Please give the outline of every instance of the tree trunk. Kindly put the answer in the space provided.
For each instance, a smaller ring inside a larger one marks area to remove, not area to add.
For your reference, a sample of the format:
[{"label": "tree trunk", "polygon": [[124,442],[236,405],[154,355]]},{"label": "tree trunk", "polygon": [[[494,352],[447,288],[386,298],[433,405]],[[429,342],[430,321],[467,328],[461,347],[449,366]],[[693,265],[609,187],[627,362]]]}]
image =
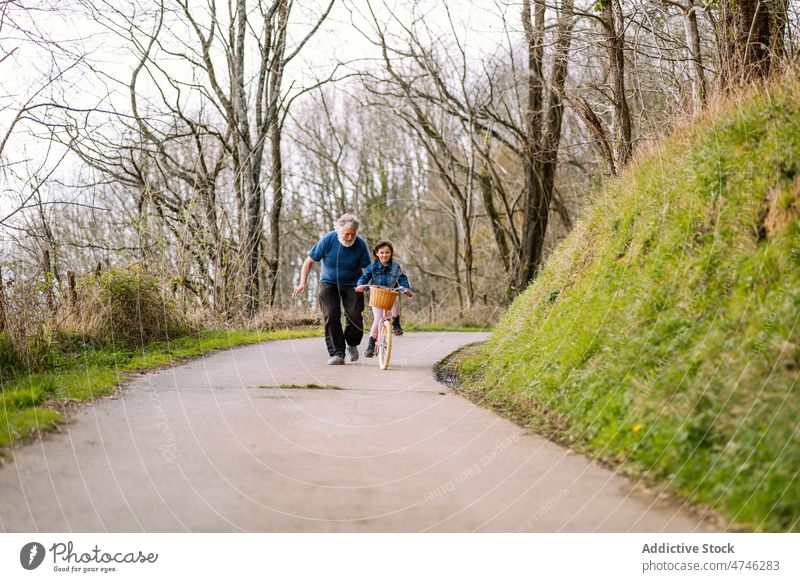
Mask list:
[{"label": "tree trunk", "polygon": [[606,49],[608,54],[610,79],[613,94],[614,108],[612,120],[617,169],[623,167],[630,159],[632,152],[632,123],[626,95],[625,80],[625,30],[624,16],[617,0],[601,0],[601,14],[606,40]]},{"label": "tree trunk", "polygon": [[705,102],[707,94],[707,90],[700,45],[700,40],[697,17],[697,9],[693,0],[687,0],[684,15],[684,20],[687,51],[693,67],[692,84],[692,100],[693,110],[695,114],[701,110]]},{"label": "tree trunk", "polygon": [[458,216],[455,212],[453,215],[454,240],[453,251],[453,268],[455,284],[459,305],[459,313],[463,315],[464,303],[460,272],[460,251],[459,238]]},{"label": "tree trunk", "polygon": [[262,190],[260,184],[261,157],[256,150],[264,145],[257,141],[254,146],[251,139],[248,102],[245,81],[245,38],[248,24],[246,0],[237,0],[236,7],[235,47],[231,56],[233,108],[236,132],[235,138],[239,155],[236,171],[240,176],[242,193],[245,205],[245,230],[243,234],[242,255],[245,313],[249,317],[253,317],[259,306],[260,296],[259,273],[261,240],[263,227],[262,204]]},{"label": "tree trunk", "polygon": [[539,173],[542,181],[542,204],[540,209],[541,235],[540,254],[536,264],[540,262],[548,227],[550,206],[554,198],[555,177],[558,161],[558,154],[561,135],[564,105],[562,96],[568,70],[568,58],[572,37],[574,0],[563,0],[557,26],[557,33],[545,112],[540,169]]},{"label": "tree trunk", "polygon": [[274,308],[275,304],[279,267],[280,263],[280,219],[283,202],[283,180],[280,130],[277,126],[277,116],[274,122],[275,127],[271,133],[272,167],[273,200],[270,212],[270,257],[268,262],[269,306]]},{"label": "tree trunk", "polygon": [[787,18],[788,5],[786,0],[721,0],[718,25],[721,29],[719,35],[720,39],[719,54],[720,80],[723,87],[741,84],[765,77],[769,74],[776,56],[783,55],[783,39]]},{"label": "tree trunk", "polygon": [[245,252],[245,300],[246,314],[251,318],[256,312],[260,304],[259,266],[263,222],[262,211],[262,194],[260,185],[254,183],[249,190],[247,232]]},{"label": "tree trunk", "polygon": [[208,180],[200,189],[200,194],[204,207],[205,221],[209,236],[207,255],[213,270],[210,278],[212,286],[212,305],[214,310],[221,313],[225,308],[223,266],[223,242],[219,228],[216,203],[215,186],[212,180]]},{"label": "tree trunk", "polygon": [[542,50],[544,38],[544,4],[537,1],[535,23],[530,23],[530,2],[524,2],[523,15],[523,25],[528,43],[529,65],[528,105],[526,112],[526,136],[524,142],[523,170],[525,177],[525,195],[526,201],[519,273],[516,280],[516,292],[521,291],[535,276],[542,262],[558,159],[559,144],[562,130],[564,85],[567,77],[569,52],[572,37],[574,0],[563,0],[560,5],[552,67],[545,100],[545,87],[542,68]]},{"label": "tree trunk", "polygon": [[463,258],[465,274],[466,304],[468,309],[472,307],[474,299],[473,270],[474,253],[471,235],[471,223],[469,215],[469,208],[465,206],[461,208],[461,219],[463,223],[463,227],[464,253]]},{"label": "tree trunk", "polygon": [[531,21],[531,0],[523,0],[522,21],[525,34],[528,59],[526,122],[524,139],[522,144],[525,206],[518,275],[516,279],[516,292],[522,290],[534,276],[540,260],[543,248],[544,234],[547,224],[547,207],[539,172],[540,139],[542,126],[543,92],[543,80],[542,69],[545,13],[545,6],[543,0],[535,0],[534,21]]},{"label": "tree trunk", "polygon": [[283,170],[281,146],[281,138],[282,126],[279,108],[279,100],[284,66],[283,62],[286,46],[286,30],[288,22],[288,8],[285,0],[281,0],[278,10],[278,35],[276,47],[274,53],[269,86],[269,107],[271,154],[271,172],[273,199],[270,211],[270,257],[267,264],[268,270],[268,303],[271,308],[275,306],[278,276],[280,264],[280,220],[283,203]]},{"label": "tree trunk", "polygon": [[506,272],[509,272],[511,268],[511,260],[509,249],[504,230],[500,220],[499,214],[494,204],[494,189],[492,183],[492,179],[487,165],[484,165],[479,176],[479,182],[484,208],[486,211],[503,265]]}]

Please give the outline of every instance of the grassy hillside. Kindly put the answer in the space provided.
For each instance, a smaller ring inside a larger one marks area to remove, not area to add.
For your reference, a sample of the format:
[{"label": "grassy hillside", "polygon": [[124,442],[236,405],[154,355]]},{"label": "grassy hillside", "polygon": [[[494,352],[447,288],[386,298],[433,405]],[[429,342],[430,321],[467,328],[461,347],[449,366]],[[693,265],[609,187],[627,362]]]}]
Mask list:
[{"label": "grassy hillside", "polygon": [[622,463],[629,472],[666,483],[680,495],[714,506],[731,520],[756,530],[797,531],[800,527],[800,403],[797,381],[800,370],[800,136],[800,82],[796,78],[726,104],[664,142],[634,163],[622,178],[608,182],[595,196],[576,229],[549,261],[543,273],[511,307],[486,344],[459,364],[468,391],[510,409],[529,411],[528,421],[539,429],[597,457]]}]

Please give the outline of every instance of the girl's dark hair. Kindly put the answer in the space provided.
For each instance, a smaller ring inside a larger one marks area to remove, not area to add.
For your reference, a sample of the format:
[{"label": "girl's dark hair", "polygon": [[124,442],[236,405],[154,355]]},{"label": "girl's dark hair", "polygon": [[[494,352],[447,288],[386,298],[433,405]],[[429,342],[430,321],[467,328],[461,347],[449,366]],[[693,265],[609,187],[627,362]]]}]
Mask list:
[{"label": "girl's dark hair", "polygon": [[387,240],[380,240],[373,248],[373,254],[377,259],[377,254],[380,249],[384,247],[388,247],[391,252],[393,257],[394,253],[394,249],[392,243]]}]

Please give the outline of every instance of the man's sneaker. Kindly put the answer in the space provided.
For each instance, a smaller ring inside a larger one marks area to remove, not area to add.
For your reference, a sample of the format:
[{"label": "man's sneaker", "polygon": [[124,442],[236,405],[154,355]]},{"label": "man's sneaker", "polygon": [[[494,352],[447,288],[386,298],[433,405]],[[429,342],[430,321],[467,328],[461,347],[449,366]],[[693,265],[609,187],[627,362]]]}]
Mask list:
[{"label": "man's sneaker", "polygon": [[348,357],[350,362],[354,362],[358,360],[359,358],[359,354],[357,346],[348,346],[346,349]]},{"label": "man's sneaker", "polygon": [[365,358],[370,358],[374,357],[375,353],[376,343],[376,338],[370,336],[368,345],[364,353]]},{"label": "man's sneaker", "polygon": [[329,365],[342,365],[345,363],[344,358],[342,355],[338,354],[334,354],[334,355],[330,357],[327,363]]},{"label": "man's sneaker", "polygon": [[393,317],[392,320],[393,334],[399,336],[404,334],[403,330],[400,324],[400,318],[398,315],[397,317]]}]

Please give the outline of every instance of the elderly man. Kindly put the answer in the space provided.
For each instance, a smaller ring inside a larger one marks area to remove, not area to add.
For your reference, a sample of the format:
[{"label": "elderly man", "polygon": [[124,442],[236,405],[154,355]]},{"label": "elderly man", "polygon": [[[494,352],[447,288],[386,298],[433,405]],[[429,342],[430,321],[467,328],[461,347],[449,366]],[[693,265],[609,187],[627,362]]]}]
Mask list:
[{"label": "elderly man", "polygon": [[[328,365],[344,365],[345,350],[351,363],[359,359],[358,347],[363,337],[363,322],[364,294],[355,292],[356,284],[364,269],[372,262],[367,245],[357,234],[360,222],[353,214],[344,214],[336,221],[335,229],[324,236],[310,250],[301,270],[300,283],[293,293],[293,298],[306,291],[309,272],[313,263],[322,261],[318,299],[323,316],[326,343],[329,355]],[[344,310],[346,323],[343,331],[341,321],[342,306]]]}]

